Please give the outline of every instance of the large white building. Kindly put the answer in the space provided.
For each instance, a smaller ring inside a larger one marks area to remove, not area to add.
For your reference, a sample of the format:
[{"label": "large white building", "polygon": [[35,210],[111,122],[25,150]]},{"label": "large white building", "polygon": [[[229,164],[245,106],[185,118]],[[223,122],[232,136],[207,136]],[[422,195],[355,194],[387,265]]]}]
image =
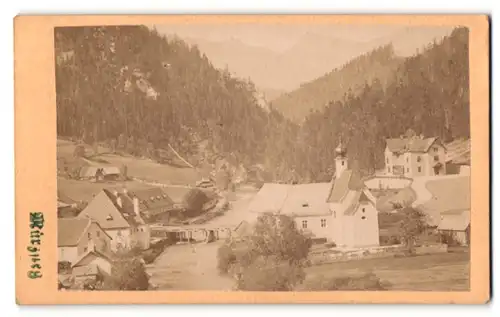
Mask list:
[{"label": "large white building", "polygon": [[379,246],[379,234],[378,213],[375,207],[375,198],[363,184],[355,171],[348,169],[348,162],[345,148],[340,144],[336,150],[336,174],[330,183],[299,184],[295,185],[266,183],[250,203],[249,208],[251,212],[280,214],[291,216],[299,229],[313,238],[334,242],[337,246],[354,247]]},{"label": "large white building", "polygon": [[446,150],[442,142],[437,137],[427,138],[420,136],[414,136],[412,137],[404,137],[389,139],[386,140],[385,158],[385,175],[402,176],[412,178],[422,176],[446,175]]}]

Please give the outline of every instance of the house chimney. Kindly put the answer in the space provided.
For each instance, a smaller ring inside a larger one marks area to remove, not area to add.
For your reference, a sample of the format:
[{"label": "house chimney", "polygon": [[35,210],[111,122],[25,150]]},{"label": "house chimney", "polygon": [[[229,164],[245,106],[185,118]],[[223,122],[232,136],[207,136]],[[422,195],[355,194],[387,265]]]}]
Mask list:
[{"label": "house chimney", "polygon": [[139,203],[139,199],[136,197],[134,197],[133,200],[133,206],[134,212],[138,217],[140,214]]},{"label": "house chimney", "polygon": [[120,208],[124,207],[123,206],[122,202],[122,198],[118,196],[116,200],[117,203]]}]

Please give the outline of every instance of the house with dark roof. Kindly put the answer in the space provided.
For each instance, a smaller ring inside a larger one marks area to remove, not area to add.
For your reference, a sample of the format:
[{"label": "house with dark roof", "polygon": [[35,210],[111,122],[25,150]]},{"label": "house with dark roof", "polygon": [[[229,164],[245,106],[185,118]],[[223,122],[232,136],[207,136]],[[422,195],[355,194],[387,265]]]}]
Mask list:
[{"label": "house with dark roof", "polygon": [[248,208],[250,212],[279,214],[291,216],[295,221],[297,227],[313,239],[333,242],[339,246],[354,247],[379,246],[378,213],[375,206],[376,199],[364,185],[356,171],[348,169],[348,162],[345,148],[341,143],[336,150],[336,173],[331,182],[327,183],[297,184],[283,184],[265,183],[250,203]]},{"label": "house with dark roof", "polygon": [[157,219],[171,211],[174,205],[173,201],[161,188],[157,187],[145,189],[139,190],[131,190],[126,193],[132,201],[134,205],[134,209],[137,209],[139,214],[148,222],[153,222]]},{"label": "house with dark roof", "polygon": [[86,218],[59,218],[57,227],[58,255],[58,262],[68,262],[72,263],[83,254],[91,250],[96,250],[102,253],[109,253],[111,245],[111,238],[98,223],[97,221]]},{"label": "house with dark roof", "polygon": [[115,190],[112,191],[105,189],[96,195],[82,211],[78,216],[80,218],[89,218],[98,222],[107,234],[112,237],[111,244],[112,251],[116,251],[121,249],[128,250],[134,247],[139,247],[143,249],[149,248],[150,240],[150,233],[149,226],[143,218],[140,212],[139,203],[129,196],[127,192],[119,192]]},{"label": "house with dark roof", "polygon": [[388,175],[399,176],[403,176],[412,178],[422,176],[446,175],[446,148],[438,137],[425,138],[422,136],[412,136],[410,137],[391,138],[386,140],[385,159],[385,173]]},{"label": "house with dark roof", "polygon": [[171,200],[173,204],[171,209],[167,216],[168,217],[163,217],[163,223],[168,223],[169,221],[180,220],[187,218],[196,216],[200,214],[204,211],[206,204],[210,202],[212,198],[207,195],[204,191],[198,188],[180,187],[164,187],[162,189]]}]

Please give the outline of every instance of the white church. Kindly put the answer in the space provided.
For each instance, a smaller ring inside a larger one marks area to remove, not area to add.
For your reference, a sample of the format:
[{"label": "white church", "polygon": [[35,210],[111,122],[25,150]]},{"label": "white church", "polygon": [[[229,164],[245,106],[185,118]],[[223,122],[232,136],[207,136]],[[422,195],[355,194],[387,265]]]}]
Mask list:
[{"label": "white church", "polygon": [[269,213],[285,215],[293,217],[298,228],[315,240],[335,243],[337,246],[350,248],[374,246],[379,246],[379,233],[378,212],[375,207],[376,199],[364,185],[361,181],[356,172],[348,168],[347,151],[341,142],[336,149],[336,172],[331,182],[325,183],[295,184],[297,185],[286,184],[266,183],[255,196],[249,206],[249,211],[257,213]]}]

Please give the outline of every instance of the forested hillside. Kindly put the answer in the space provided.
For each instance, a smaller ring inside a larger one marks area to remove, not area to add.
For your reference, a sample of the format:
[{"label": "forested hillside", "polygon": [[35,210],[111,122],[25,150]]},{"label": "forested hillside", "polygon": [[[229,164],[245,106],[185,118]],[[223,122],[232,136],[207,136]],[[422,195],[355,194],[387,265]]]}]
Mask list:
[{"label": "forested hillside", "polygon": [[459,28],[441,42],[430,46],[420,54],[406,59],[393,75],[392,83],[384,89],[383,84],[378,80],[364,86],[358,94],[348,94],[344,100],[333,102],[325,109],[308,116],[301,129],[303,156],[295,161],[301,163],[302,176],[316,180],[327,180],[332,175],[324,172],[331,170],[334,164],[334,148],[340,135],[349,142],[348,148],[351,160],[366,173],[372,172],[377,168],[383,167],[384,159],[385,138],[401,136],[408,128],[426,136],[438,136],[447,141],[455,138],[470,137],[469,118],[469,74],[468,51],[468,29]]},{"label": "forested hillside", "polygon": [[[291,119],[297,122],[301,122],[311,111],[322,110],[331,101],[341,100],[350,90],[353,94],[357,94],[362,90],[365,83],[371,83],[377,79],[385,88],[394,77],[394,72],[404,59],[395,55],[394,50],[392,45],[385,45],[353,59],[341,67],[330,71],[325,69],[325,75],[313,81],[303,84],[300,88],[288,93],[283,94],[271,102],[272,106],[286,117]],[[339,51],[343,48],[339,46]]]},{"label": "forested hillside", "polygon": [[[56,28],[56,50],[57,130],[59,136],[70,137],[91,144],[98,142],[108,144],[110,148],[136,155],[146,156],[156,159],[171,146],[195,166],[214,156],[222,156],[235,165],[262,164],[273,180],[306,182],[329,180],[334,171],[334,150],[341,135],[349,144],[349,155],[363,171],[369,172],[383,164],[383,150],[386,137],[397,136],[409,128],[427,136],[436,135],[446,138],[469,136],[468,35],[467,29],[457,29],[441,43],[437,43],[416,56],[397,63],[390,46],[386,46],[347,65],[355,76],[361,76],[366,80],[364,85],[340,98],[324,99],[328,106],[308,115],[301,126],[286,119],[277,111],[259,106],[252,82],[232,77],[228,71],[215,69],[209,61],[196,47],[192,47],[177,39],[166,39],[153,30],[138,26],[112,27]],[[371,78],[365,76],[366,68],[350,65],[363,65],[383,70],[384,75]],[[341,91],[346,82],[339,79],[323,86],[325,90]]]},{"label": "forested hillside", "polygon": [[229,72],[215,69],[207,58],[195,47],[191,47],[177,39],[166,39],[153,30],[140,26],[57,28],[56,33],[56,43],[57,127],[58,135],[77,138],[87,143],[106,142],[113,148],[139,155],[155,156],[160,149],[168,149],[169,144],[195,165],[208,153],[225,155],[238,163],[249,164],[262,161],[266,143],[266,137],[281,118],[277,114],[271,115],[257,104],[253,83],[232,77]]}]

